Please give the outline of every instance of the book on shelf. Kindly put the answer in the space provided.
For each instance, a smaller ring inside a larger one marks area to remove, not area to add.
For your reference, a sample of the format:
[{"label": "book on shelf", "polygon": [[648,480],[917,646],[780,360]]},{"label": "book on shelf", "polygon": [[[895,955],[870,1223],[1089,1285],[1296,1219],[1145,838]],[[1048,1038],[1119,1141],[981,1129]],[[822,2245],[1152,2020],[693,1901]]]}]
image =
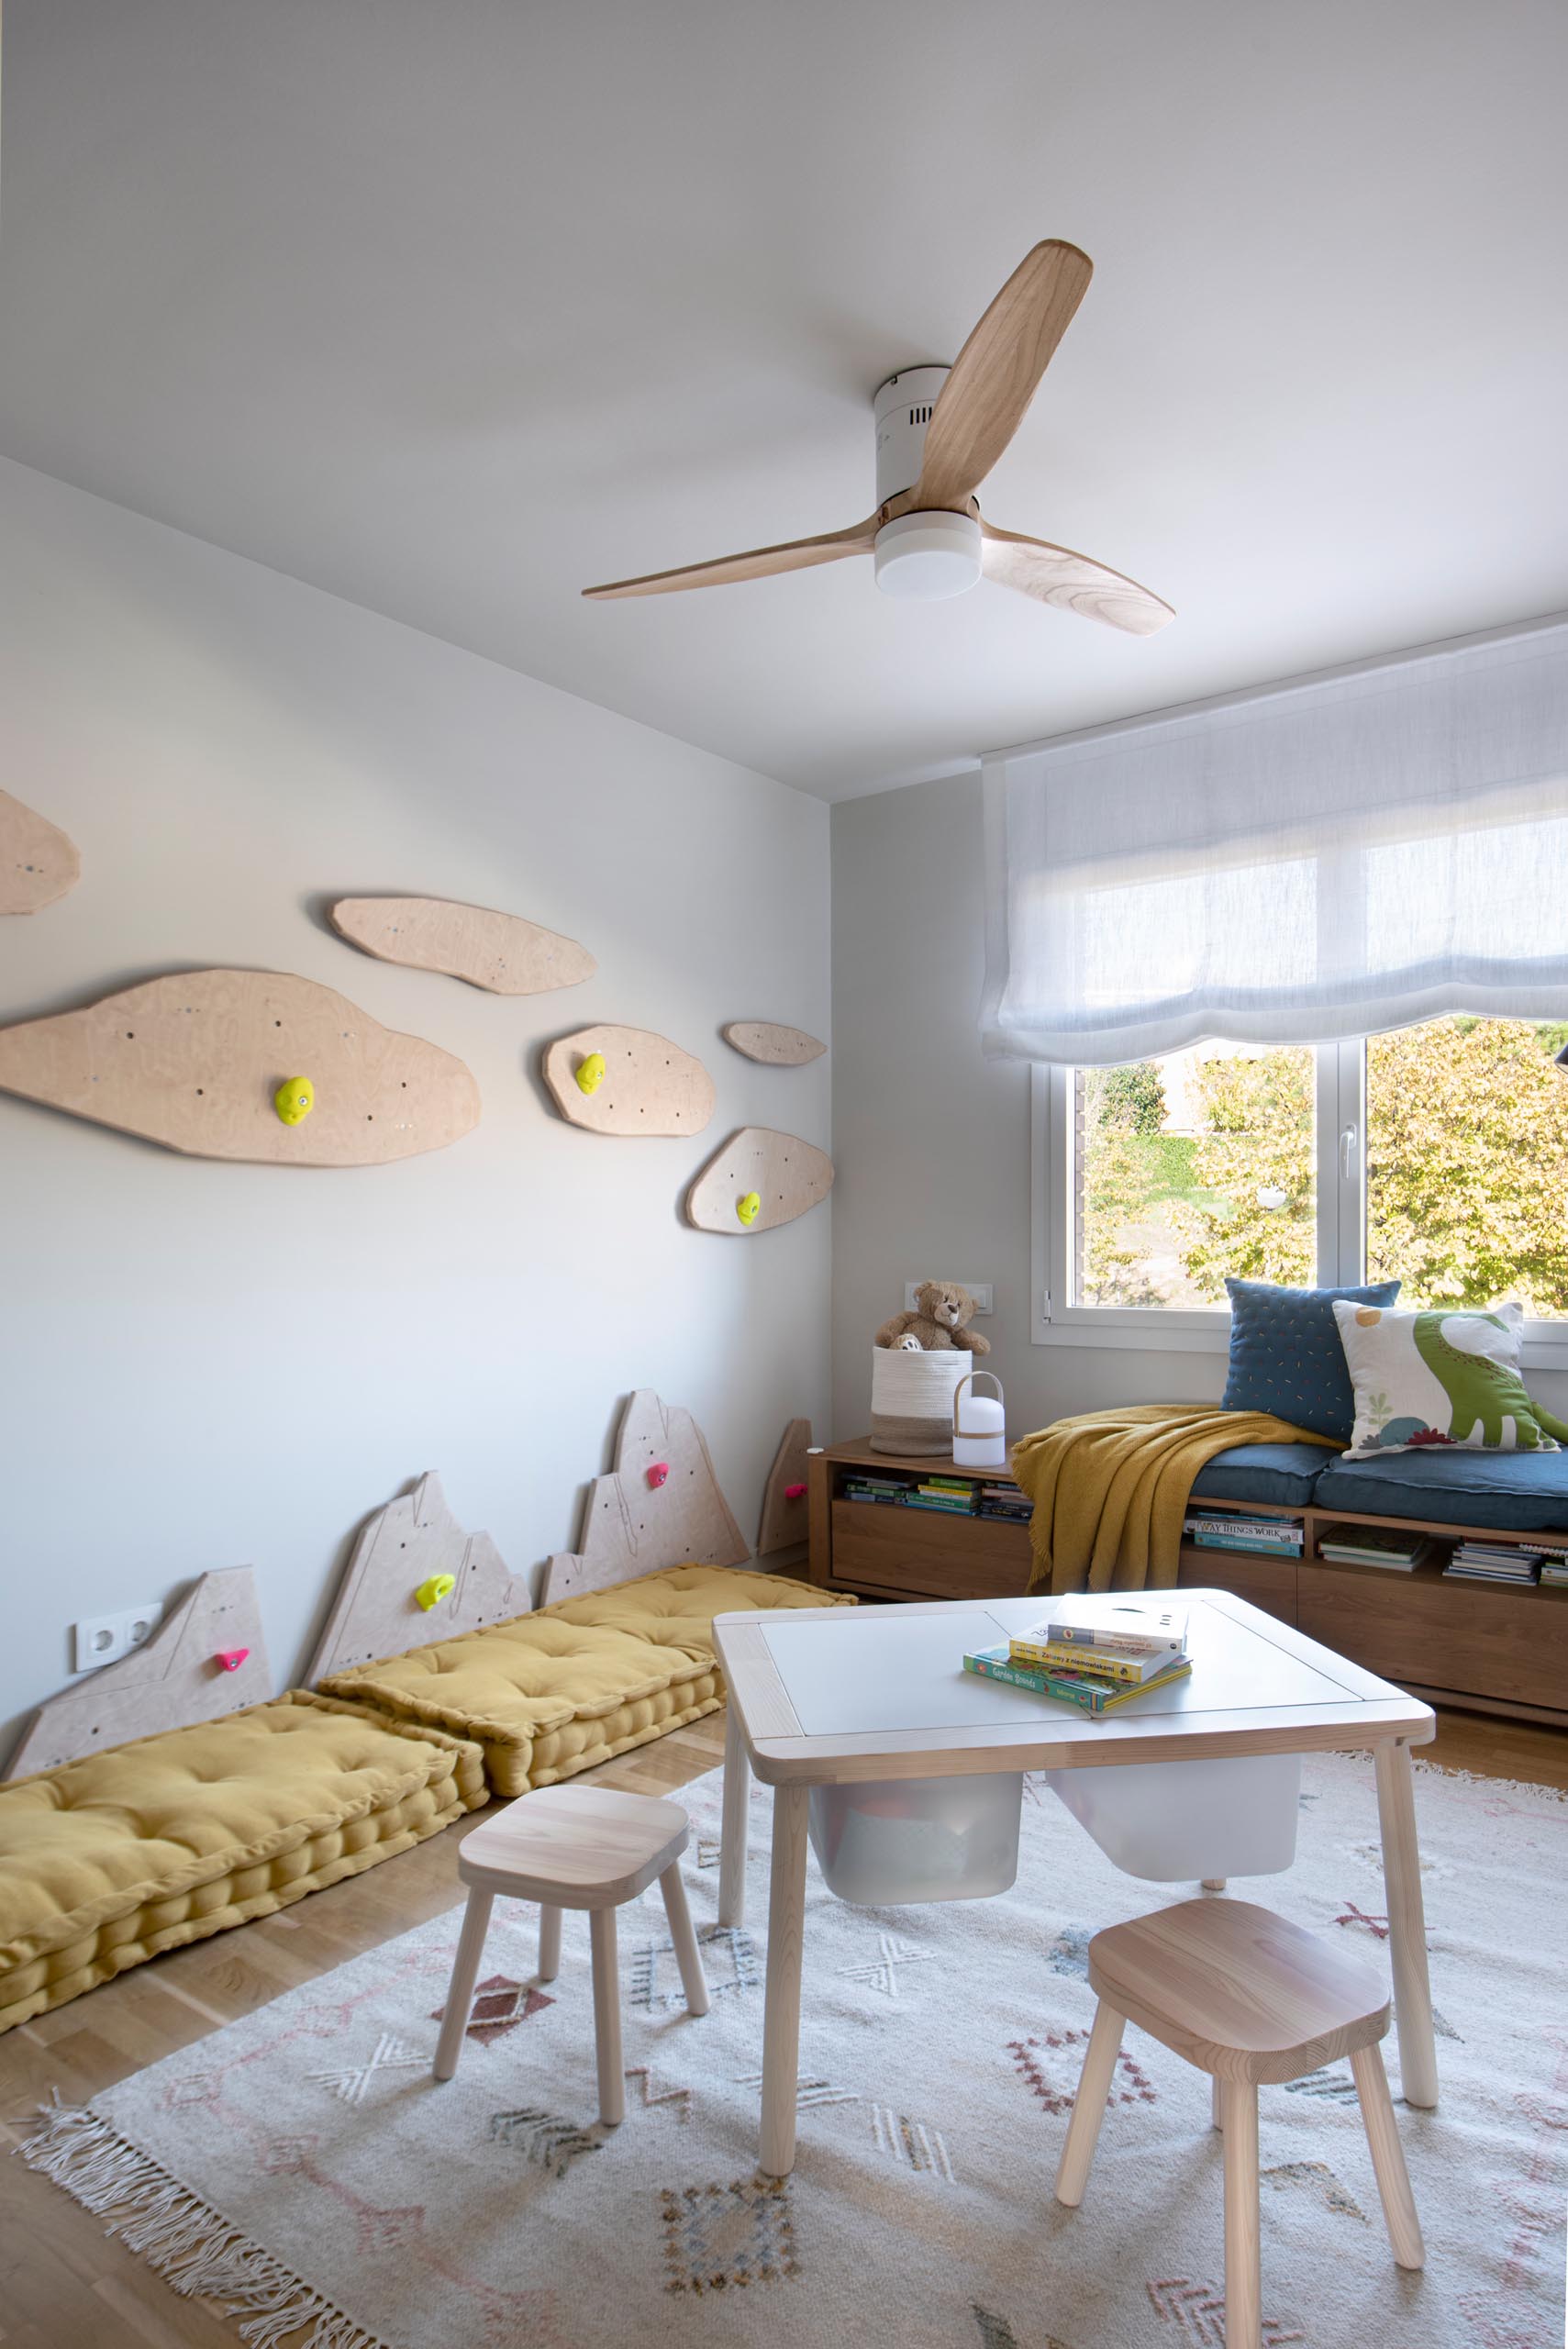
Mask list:
[{"label": "book on shelf", "polygon": [[1429,1538],[1415,1531],[1337,1522],[1329,1525],[1318,1537],[1318,1554],[1333,1563],[1364,1564],[1407,1572],[1432,1553],[1434,1545]]},{"label": "book on shelf", "polygon": [[1445,1577],[1533,1586],[1543,1554],[1537,1548],[1467,1538],[1455,1546],[1445,1570]]},{"label": "book on shelf", "polygon": [[1141,1655],[1066,1642],[1041,1642],[1027,1637],[1014,1637],[1007,1644],[1012,1662],[1051,1674],[1082,1673],[1120,1684],[1141,1686],[1165,1675],[1186,1658],[1179,1646],[1166,1645]]},{"label": "book on shelf", "polygon": [[1556,1560],[1550,1556],[1541,1564],[1539,1580],[1541,1584],[1556,1586],[1568,1586],[1568,1560]]},{"label": "book on shelf", "polygon": [[1132,1594],[1084,1594],[1058,1597],[1051,1601],[1050,1612],[1018,1636],[1046,1642],[1067,1642],[1132,1654],[1145,1654],[1168,1646],[1184,1650],[1188,1619],[1187,1608],[1161,1599],[1140,1599]]},{"label": "book on shelf", "polygon": [[1196,1511],[1184,1520],[1184,1532],[1198,1545],[1300,1555],[1303,1543],[1303,1531],[1299,1523],[1276,1519],[1254,1520]]},{"label": "book on shelf", "polygon": [[1540,1562],[1540,1552],[1510,1545],[1496,1545],[1465,1542],[1455,1548],[1444,1571],[1444,1578],[1467,1579],[1533,1587]]},{"label": "book on shelf", "polygon": [[1113,1709],[1182,1678],[1191,1672],[1191,1663],[1185,1658],[1154,1680],[1137,1685],[1121,1685],[1087,1675],[1049,1672],[1012,1663],[1006,1642],[963,1653],[963,1670],[1041,1696],[1073,1705],[1092,1718],[1098,1719]]},{"label": "book on shelf", "polygon": [[1246,1534],[1215,1533],[1205,1531],[1189,1536],[1195,1547],[1267,1556],[1299,1557],[1303,1553],[1303,1544],[1300,1535],[1292,1540],[1263,1539]]},{"label": "book on shelf", "polygon": [[1443,1572],[1443,1578],[1475,1581],[1493,1586],[1519,1588],[1535,1587],[1538,1575],[1534,1569],[1519,1574],[1505,1573],[1451,1564]]}]

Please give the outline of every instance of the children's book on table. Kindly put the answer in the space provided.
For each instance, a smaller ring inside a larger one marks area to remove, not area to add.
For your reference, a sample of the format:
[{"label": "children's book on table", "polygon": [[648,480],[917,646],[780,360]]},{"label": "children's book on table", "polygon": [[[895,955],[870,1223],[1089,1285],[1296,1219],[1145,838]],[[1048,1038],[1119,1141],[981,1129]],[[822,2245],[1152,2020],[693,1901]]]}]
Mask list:
[{"label": "children's book on table", "polygon": [[964,1653],[965,1671],[1073,1706],[1095,1719],[1191,1673],[1186,1649],[1186,1609],[1162,1599],[1137,1603],[1118,1595],[1087,1595],[1055,1599],[1040,1620],[1007,1641]]}]

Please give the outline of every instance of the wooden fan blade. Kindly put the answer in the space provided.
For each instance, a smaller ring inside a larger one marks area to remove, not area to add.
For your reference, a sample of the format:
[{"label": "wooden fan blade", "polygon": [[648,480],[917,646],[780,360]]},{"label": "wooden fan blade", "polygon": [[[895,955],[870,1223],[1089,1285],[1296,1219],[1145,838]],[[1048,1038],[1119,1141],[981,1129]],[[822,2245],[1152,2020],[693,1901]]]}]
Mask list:
[{"label": "wooden fan blade", "polygon": [[591,600],[606,600],[734,583],[817,565],[873,550],[879,520],[874,515],[863,522],[840,531],[759,549],[702,563],[592,587],[581,592]]},{"label": "wooden fan blade", "polygon": [[920,508],[962,507],[1009,445],[1047,366],[1088,286],[1094,266],[1079,248],[1051,239],[1036,246],[1010,277],[971,333],[941,389],[925,439],[921,474],[914,502]]},{"label": "wooden fan blade", "polygon": [[985,576],[1039,600],[1100,620],[1131,634],[1152,635],[1175,617],[1173,607],[1137,583],[1071,550],[1002,529],[983,520],[982,566]]}]

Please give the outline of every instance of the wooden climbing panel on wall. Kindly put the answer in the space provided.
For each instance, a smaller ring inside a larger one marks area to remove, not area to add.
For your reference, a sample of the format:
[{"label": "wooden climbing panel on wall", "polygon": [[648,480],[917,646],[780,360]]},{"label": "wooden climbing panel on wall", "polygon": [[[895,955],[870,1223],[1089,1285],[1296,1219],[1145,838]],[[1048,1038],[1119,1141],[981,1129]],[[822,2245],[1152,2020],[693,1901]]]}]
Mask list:
[{"label": "wooden climbing panel on wall", "polygon": [[487,1531],[469,1534],[449,1508],[438,1474],[426,1473],[412,1493],[395,1499],[368,1519],[358,1536],[308,1672],[312,1685],[339,1671],[527,1614],[532,1607],[528,1582],[511,1574]]},{"label": "wooden climbing panel on wall", "polygon": [[65,895],[80,878],[80,856],[68,836],[41,815],[4,791],[0,791],[0,914],[26,914],[40,909]]},{"label": "wooden climbing panel on wall", "polygon": [[700,1062],[669,1040],[649,1031],[617,1024],[584,1029],[549,1046],[544,1056],[544,1078],[562,1119],[587,1130],[615,1137],[694,1135],[706,1128],[716,1105],[714,1083]]},{"label": "wooden climbing panel on wall", "polygon": [[[315,1167],[362,1165],[401,1159],[458,1141],[479,1121],[477,1085],[462,1062],[428,1041],[387,1030],[335,991],[301,976],[222,968],[170,975],[122,991],[82,1009],[0,1030],[0,1088],[194,1156]],[[307,1080],[314,1104],[299,1122],[284,1123],[274,1103],[277,1090],[294,1077]]]},{"label": "wooden climbing panel on wall", "polygon": [[36,1709],[10,1761],[6,1776],[20,1777],[139,1738],[209,1720],[270,1698],[273,1693],[252,1574],[248,1566],[204,1573],[189,1594],[164,1617],[145,1645],[120,1662],[93,1671]]},{"label": "wooden climbing panel on wall", "polygon": [[719,1487],[703,1434],[687,1410],[664,1405],[653,1390],[636,1390],[629,1398],[617,1433],[614,1472],[595,1480],[585,1506],[581,1551],[550,1558],[544,1597],[550,1602],[622,1583],[665,1567],[684,1563],[727,1566],[744,1564],[751,1553]]},{"label": "wooden climbing panel on wall", "polygon": [[827,1050],[825,1043],[798,1029],[774,1023],[753,1021],[739,1021],[727,1024],[720,1032],[733,1049],[753,1061],[777,1066],[804,1064],[822,1055]]},{"label": "wooden climbing panel on wall", "polygon": [[827,1197],[835,1176],[832,1163],[822,1151],[796,1136],[755,1127],[741,1129],[729,1139],[700,1172],[688,1191],[684,1208],[689,1221],[701,1230],[741,1238],[795,1220]]},{"label": "wooden climbing panel on wall", "polygon": [[420,897],[354,897],[339,900],[331,907],[332,923],[342,936],[366,952],[386,962],[451,975],[480,988],[504,996],[528,995],[576,985],[595,974],[595,959],[576,941],[519,917],[457,902]]}]

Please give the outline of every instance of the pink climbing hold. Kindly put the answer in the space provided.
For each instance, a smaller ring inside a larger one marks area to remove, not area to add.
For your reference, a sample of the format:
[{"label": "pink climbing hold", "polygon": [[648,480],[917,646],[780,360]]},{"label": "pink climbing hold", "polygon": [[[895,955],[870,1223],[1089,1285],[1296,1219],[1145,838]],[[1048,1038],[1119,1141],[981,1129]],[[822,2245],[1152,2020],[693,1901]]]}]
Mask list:
[{"label": "pink climbing hold", "polygon": [[662,1486],[667,1480],[670,1471],[668,1463],[661,1463],[651,1464],[647,1471],[648,1482],[652,1488],[657,1489]]},{"label": "pink climbing hold", "polygon": [[788,1502],[797,1500],[806,1495],[808,1486],[804,1483],[795,1483],[785,1486],[784,1497]]},{"label": "pink climbing hold", "polygon": [[237,1671],[248,1658],[250,1652],[248,1648],[238,1648],[227,1651],[218,1652],[215,1659],[222,1670],[227,1673]]}]

